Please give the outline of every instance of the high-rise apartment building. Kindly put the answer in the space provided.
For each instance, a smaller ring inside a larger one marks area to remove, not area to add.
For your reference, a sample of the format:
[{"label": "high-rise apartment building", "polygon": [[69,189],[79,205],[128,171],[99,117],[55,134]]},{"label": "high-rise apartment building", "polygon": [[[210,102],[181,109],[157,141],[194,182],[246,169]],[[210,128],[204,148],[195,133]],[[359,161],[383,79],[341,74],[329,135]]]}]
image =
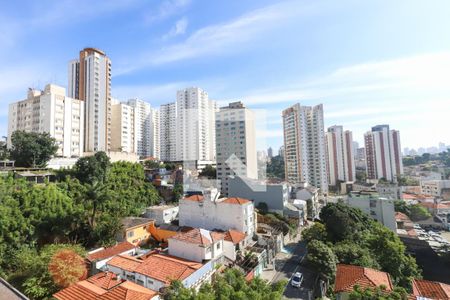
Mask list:
[{"label": "high-rise apartment building", "polygon": [[216,102],[209,100],[207,93],[200,88],[192,87],[177,91],[177,98],[175,103],[166,104],[161,106],[159,115],[160,119],[160,137],[161,159],[165,161],[215,161],[215,113],[217,110],[217,106]]},{"label": "high-rise apartment building", "polygon": [[118,101],[112,100],[112,111],[111,115],[112,119],[111,126],[111,150],[115,152],[119,152],[136,153],[136,144],[135,111],[134,107]]},{"label": "high-rise apartment building", "polygon": [[176,160],[181,161],[215,161],[215,113],[217,110],[217,106],[216,102],[210,100],[206,91],[196,87],[192,87],[177,91],[176,108]]},{"label": "high-rise apartment building", "polygon": [[176,154],[176,116],[177,112],[176,107],[176,103],[168,103],[170,104],[161,105],[159,113],[160,115],[160,156],[162,161],[174,161],[177,159]]},{"label": "high-rise apartment building", "polygon": [[355,181],[355,175],[354,144],[351,130],[344,131],[342,126],[333,126],[328,128],[326,135],[327,159],[328,181],[330,186],[335,186],[340,182]]},{"label": "high-rise apartment building", "polygon": [[111,145],[111,63],[109,59],[103,51],[93,48],[86,48],[80,51],[79,58],[70,62],[68,76],[69,74],[68,95],[73,98],[83,100],[85,104],[85,126],[84,152],[106,151],[110,151]]},{"label": "high-rise apartment building", "polygon": [[268,154],[269,159],[273,158],[273,151],[272,147],[269,147],[267,151],[267,156]]},{"label": "high-rise apartment building", "polygon": [[284,148],[285,176],[287,181],[292,184],[299,184],[306,183],[314,186],[320,188],[322,193],[328,193],[328,185],[326,165],[326,152],[324,130],[323,108],[322,104],[311,107],[296,104],[282,111],[284,139]]},{"label": "high-rise apartment building", "polygon": [[389,130],[389,125],[378,125],[371,128],[373,130],[364,134],[366,159],[366,170],[368,179],[379,179],[383,178],[389,181],[397,181],[397,176],[403,174],[403,168],[400,141],[400,135],[398,130]]},{"label": "high-rise apartment building", "polygon": [[159,111],[151,107],[150,103],[137,99],[130,99],[127,104],[134,108],[135,118],[135,131],[136,153],[141,157],[146,157],[150,156],[159,159],[160,157],[160,128]]},{"label": "high-rise apartment building", "polygon": [[221,189],[221,194],[228,197],[228,181],[230,175],[256,179],[258,176],[256,152],[255,121],[253,112],[244,106],[243,102],[234,102],[216,112],[215,130],[217,154],[216,152],[217,177],[220,181]]},{"label": "high-rise apartment building", "polygon": [[9,104],[8,131],[8,147],[11,147],[11,137],[13,133],[18,130],[22,130],[28,132],[48,133],[55,138],[58,148],[56,155],[63,157],[77,157],[82,156],[83,152],[84,114],[84,103],[79,100],[67,97],[65,88],[57,86],[52,84],[48,84],[43,91],[32,89],[28,90],[27,99]]}]

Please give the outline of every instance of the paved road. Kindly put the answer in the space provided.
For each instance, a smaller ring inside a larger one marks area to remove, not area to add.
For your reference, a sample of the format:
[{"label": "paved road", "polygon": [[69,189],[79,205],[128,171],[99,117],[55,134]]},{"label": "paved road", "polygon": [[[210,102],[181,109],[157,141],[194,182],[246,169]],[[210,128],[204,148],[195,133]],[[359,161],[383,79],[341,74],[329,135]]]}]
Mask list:
[{"label": "paved road", "polygon": [[[299,265],[300,261],[306,254],[306,246],[304,242],[294,243],[296,244],[287,245],[285,248],[292,250],[293,255],[285,262],[277,262],[278,265],[284,263],[284,265],[274,278],[272,282],[276,282],[283,279],[289,280],[289,282],[285,290],[284,294],[284,298],[289,299],[310,299],[309,294],[312,289],[314,282],[314,274],[310,271]],[[291,276],[297,271],[302,273],[304,276],[304,280],[301,287],[299,288],[292,287],[290,283]]]}]

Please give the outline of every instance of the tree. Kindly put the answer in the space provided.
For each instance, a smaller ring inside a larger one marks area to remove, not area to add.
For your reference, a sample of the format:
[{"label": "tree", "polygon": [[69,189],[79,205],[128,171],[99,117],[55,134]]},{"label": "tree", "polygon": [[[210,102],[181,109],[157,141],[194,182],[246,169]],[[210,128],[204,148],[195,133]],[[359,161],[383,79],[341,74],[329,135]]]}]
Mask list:
[{"label": "tree", "polygon": [[427,209],[422,206],[418,204],[412,204],[410,208],[410,217],[412,221],[416,221],[425,220],[431,217],[432,216],[427,210]]},{"label": "tree", "polygon": [[322,223],[316,222],[310,227],[306,228],[302,231],[302,239],[308,243],[312,241],[312,240],[316,240],[323,241],[323,242],[327,241],[327,234],[325,226]]},{"label": "tree", "polygon": [[344,241],[338,243],[333,246],[333,251],[335,254],[339,263],[354,265],[378,269],[380,268],[380,266],[368,248],[362,247],[354,242],[350,241]]},{"label": "tree", "polygon": [[205,177],[209,179],[215,179],[216,177],[216,168],[210,165],[206,165],[203,169],[199,174],[200,177]]},{"label": "tree", "polygon": [[267,164],[266,173],[267,177],[270,178],[275,178],[284,179],[285,177],[285,168],[284,161],[283,157],[282,157],[278,155],[271,158],[270,162]]},{"label": "tree", "polygon": [[366,288],[364,289],[357,285],[353,287],[353,291],[349,295],[349,300],[377,300],[381,299],[388,300],[404,300],[408,299],[408,294],[405,289],[396,287],[393,292],[387,292],[385,286],[381,286],[374,288]]},{"label": "tree", "polygon": [[144,165],[147,168],[152,169],[156,169],[161,167],[161,163],[157,161],[149,159],[147,160],[145,160]]},{"label": "tree", "polygon": [[9,157],[9,150],[7,149],[7,145],[5,141],[0,141],[0,160],[7,160]]},{"label": "tree", "polygon": [[14,285],[18,287],[29,297],[33,299],[48,299],[60,289],[54,280],[49,269],[50,264],[55,254],[65,250],[70,250],[81,257],[85,257],[85,249],[78,245],[60,244],[54,244],[43,247],[39,252],[35,248],[23,247],[18,251],[16,252],[13,264],[15,269],[9,279]]},{"label": "tree", "polygon": [[12,148],[10,153],[11,159],[15,161],[15,165],[21,167],[45,167],[47,163],[53,155],[55,155],[58,149],[55,139],[51,137],[49,133],[41,133],[20,131],[16,131],[11,135]]},{"label": "tree", "polygon": [[173,198],[175,202],[178,202],[183,196],[184,192],[183,191],[183,185],[181,184],[175,184],[173,190]]},{"label": "tree", "polygon": [[264,300],[274,300],[281,299],[285,287],[287,282],[283,280],[275,284],[271,285],[266,281],[258,277],[255,278],[248,282],[246,280],[243,273],[241,271],[231,268],[233,269],[228,269],[222,274],[217,275],[213,283],[212,284],[206,283],[201,286],[198,292],[193,289],[188,289],[184,287],[180,281],[172,281],[171,285],[167,288],[163,294],[163,299],[173,300],[177,299],[188,300],[215,300],[213,299],[228,300],[240,299],[251,300],[255,299]]},{"label": "tree", "polygon": [[86,264],[83,258],[72,249],[62,249],[55,252],[52,257],[49,263],[48,268],[54,282],[57,286],[61,288],[65,288],[78,281],[83,280],[87,277],[87,271]]},{"label": "tree", "polygon": [[307,248],[306,263],[314,270],[318,273],[329,282],[333,282],[335,277],[336,271],[336,265],[337,263],[336,258],[331,248],[321,241],[314,240],[309,242]]},{"label": "tree", "polygon": [[371,223],[368,216],[360,210],[341,203],[334,204],[330,203],[323,207],[320,213],[320,218],[324,224],[330,240],[335,242],[353,238],[363,230],[368,229]]},{"label": "tree", "polygon": [[83,157],[78,159],[72,171],[73,175],[82,183],[88,183],[92,184],[95,182],[103,182],[106,180],[106,176],[107,170],[110,166],[110,160],[105,152],[100,151],[96,153],[92,156]]}]

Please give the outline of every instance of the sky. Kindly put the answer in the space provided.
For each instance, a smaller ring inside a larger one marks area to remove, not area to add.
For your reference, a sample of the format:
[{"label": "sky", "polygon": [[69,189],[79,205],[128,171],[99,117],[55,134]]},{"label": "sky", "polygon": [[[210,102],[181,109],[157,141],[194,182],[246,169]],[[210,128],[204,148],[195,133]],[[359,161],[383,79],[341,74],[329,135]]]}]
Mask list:
[{"label": "sky", "polygon": [[175,100],[176,90],[196,85],[207,91],[210,98],[224,105],[231,101],[241,100],[250,108],[265,111],[267,125],[257,129],[257,138],[276,149],[282,144],[281,111],[297,102],[303,105],[324,104],[325,126],[340,125],[353,132],[354,139],[362,146],[363,134],[376,124],[387,124],[400,131],[402,147],[414,148],[436,146],[440,141],[450,145],[450,17],[450,0],[369,0],[365,1],[349,0],[270,1],[264,0],[98,0],[59,0],[21,1],[1,1],[0,20],[0,135],[7,135],[8,104],[25,98],[28,87],[43,88],[47,82],[67,86],[67,65],[85,46],[103,49],[112,61],[112,96],[122,100],[139,97],[156,107]]}]

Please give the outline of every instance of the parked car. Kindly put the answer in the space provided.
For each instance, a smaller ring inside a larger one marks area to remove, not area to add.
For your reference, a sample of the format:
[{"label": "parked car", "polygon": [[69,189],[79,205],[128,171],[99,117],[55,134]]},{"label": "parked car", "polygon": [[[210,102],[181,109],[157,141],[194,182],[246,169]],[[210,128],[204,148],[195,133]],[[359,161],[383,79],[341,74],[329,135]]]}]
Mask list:
[{"label": "parked car", "polygon": [[298,272],[297,272],[292,276],[291,281],[291,285],[294,287],[300,287],[302,283],[303,279],[303,277],[302,273]]}]

